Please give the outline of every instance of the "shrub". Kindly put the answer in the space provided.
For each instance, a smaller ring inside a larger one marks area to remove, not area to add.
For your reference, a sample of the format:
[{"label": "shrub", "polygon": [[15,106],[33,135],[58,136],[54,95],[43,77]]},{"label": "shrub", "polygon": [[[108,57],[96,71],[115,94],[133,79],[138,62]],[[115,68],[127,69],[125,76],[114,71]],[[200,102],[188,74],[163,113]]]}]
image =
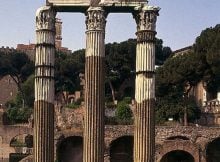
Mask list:
[{"label": "shrub", "polygon": [[125,101],[122,101],[118,103],[116,110],[116,119],[117,119],[119,124],[131,124],[132,122],[132,112],[129,106]]},{"label": "shrub", "polygon": [[75,109],[80,107],[80,105],[76,103],[70,103],[66,105],[66,107],[71,109]]},{"label": "shrub", "polygon": [[22,123],[27,122],[30,116],[31,115],[33,110],[30,108],[20,108],[15,107],[7,109],[7,112],[6,112],[9,119],[12,123],[16,122],[17,123]]},{"label": "shrub", "polygon": [[80,99],[79,97],[75,103],[77,105],[81,105],[81,104],[84,100],[85,99],[81,97]]},{"label": "shrub", "polygon": [[132,101],[131,97],[124,97],[123,100],[125,103],[130,104],[131,104],[131,99]]}]

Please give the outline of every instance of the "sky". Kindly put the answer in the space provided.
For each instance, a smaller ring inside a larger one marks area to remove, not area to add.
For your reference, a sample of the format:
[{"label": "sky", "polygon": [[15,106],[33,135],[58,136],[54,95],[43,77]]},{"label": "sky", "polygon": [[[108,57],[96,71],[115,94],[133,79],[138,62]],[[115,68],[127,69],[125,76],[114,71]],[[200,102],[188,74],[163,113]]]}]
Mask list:
[{"label": "sky", "polygon": [[[157,37],[163,40],[165,46],[169,46],[172,50],[176,50],[191,45],[195,42],[196,37],[200,35],[201,31],[209,27],[213,27],[220,22],[220,0],[149,0],[149,5],[158,6],[161,8],[157,23]],[[35,42],[35,13],[37,9],[45,4],[45,0],[0,0],[0,47],[3,46],[16,47],[17,44],[27,44]],[[81,13],[58,13],[57,17],[61,18],[63,22],[63,46],[73,50],[85,48],[85,16]],[[110,13],[107,18],[106,31],[106,43],[113,42],[119,42],[124,41],[130,38],[135,38],[136,24],[131,14],[114,14]]]}]

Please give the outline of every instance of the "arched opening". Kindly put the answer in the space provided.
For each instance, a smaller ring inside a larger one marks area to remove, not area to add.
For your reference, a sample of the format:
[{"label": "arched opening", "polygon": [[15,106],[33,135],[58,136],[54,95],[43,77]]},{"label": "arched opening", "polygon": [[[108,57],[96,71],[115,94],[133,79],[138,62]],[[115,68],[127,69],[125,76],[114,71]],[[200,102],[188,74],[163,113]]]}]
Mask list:
[{"label": "arched opening", "polygon": [[206,161],[209,162],[219,162],[220,160],[220,146],[219,148],[220,144],[220,138],[218,138],[214,140],[207,145],[206,156]]},{"label": "arched opening", "polygon": [[133,162],[133,136],[124,136],[122,137],[121,137],[113,141],[110,146],[110,162]]},{"label": "arched opening", "polygon": [[22,159],[30,155],[31,153],[32,155],[33,149],[33,136],[29,134],[20,134],[16,136],[11,139],[10,143],[10,147],[16,148],[15,149],[15,153],[10,153],[9,156],[9,162],[18,162]]},{"label": "arched opening", "polygon": [[18,162],[29,155],[30,154],[16,153],[10,153],[9,156],[9,162]]},{"label": "arched opening", "polygon": [[57,153],[57,158],[58,162],[82,162],[83,160],[83,138],[79,136],[71,136],[66,138],[62,141],[61,142],[58,146]]},{"label": "arched opening", "polygon": [[189,153],[185,151],[179,150],[175,150],[170,152],[169,152],[163,156],[160,162],[195,162],[194,157]]},{"label": "arched opening", "polygon": [[173,137],[168,137],[167,140],[189,140],[189,138],[184,136],[171,136]]}]

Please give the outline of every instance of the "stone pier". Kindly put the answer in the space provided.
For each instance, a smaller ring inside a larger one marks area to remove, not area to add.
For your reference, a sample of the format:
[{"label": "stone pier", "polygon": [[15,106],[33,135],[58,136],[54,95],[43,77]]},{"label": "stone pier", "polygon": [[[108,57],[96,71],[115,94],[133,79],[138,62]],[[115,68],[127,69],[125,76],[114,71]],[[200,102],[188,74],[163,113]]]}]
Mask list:
[{"label": "stone pier", "polygon": [[136,70],[135,93],[136,106],[135,113],[135,117],[134,140],[134,162],[154,162],[155,148],[155,120],[154,116],[155,94],[155,50],[156,20],[159,12],[159,8],[155,7],[147,6],[139,7],[134,15],[137,25],[137,34],[136,32],[137,37],[136,58]]},{"label": "stone pier", "polygon": [[36,17],[36,47],[35,70],[35,92],[34,115],[34,162],[54,162],[54,74],[55,36],[55,18],[56,12],[52,8],[48,6],[44,6],[37,10]]},{"label": "stone pier", "polygon": [[104,63],[105,53],[105,45],[104,41],[105,37],[105,26],[106,22],[104,10],[100,7],[90,7],[86,14],[86,29],[87,27],[86,36],[86,53],[85,76],[85,105],[84,128],[84,134],[83,157],[83,162],[104,162],[104,91],[105,67]]}]

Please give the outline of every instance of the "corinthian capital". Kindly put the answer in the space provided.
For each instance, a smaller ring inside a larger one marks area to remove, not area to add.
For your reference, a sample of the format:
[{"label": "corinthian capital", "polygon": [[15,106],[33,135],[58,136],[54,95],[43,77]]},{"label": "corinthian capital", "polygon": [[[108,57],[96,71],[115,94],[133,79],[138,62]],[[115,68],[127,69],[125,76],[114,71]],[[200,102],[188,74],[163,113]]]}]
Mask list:
[{"label": "corinthian capital", "polygon": [[155,31],[156,29],[156,25],[157,17],[159,14],[159,12],[160,8],[151,6],[143,6],[145,7],[136,8],[136,13],[134,13],[134,17],[136,21],[137,25],[137,31],[144,30]]},{"label": "corinthian capital", "polygon": [[36,28],[37,30],[42,29],[52,30],[55,31],[55,20],[56,12],[51,8],[53,7],[48,6],[44,6],[40,8],[39,8],[36,13]]},{"label": "corinthian capital", "polygon": [[90,7],[87,12],[86,17],[86,29],[89,30],[105,30],[106,20],[105,15],[105,11],[100,7]]}]

